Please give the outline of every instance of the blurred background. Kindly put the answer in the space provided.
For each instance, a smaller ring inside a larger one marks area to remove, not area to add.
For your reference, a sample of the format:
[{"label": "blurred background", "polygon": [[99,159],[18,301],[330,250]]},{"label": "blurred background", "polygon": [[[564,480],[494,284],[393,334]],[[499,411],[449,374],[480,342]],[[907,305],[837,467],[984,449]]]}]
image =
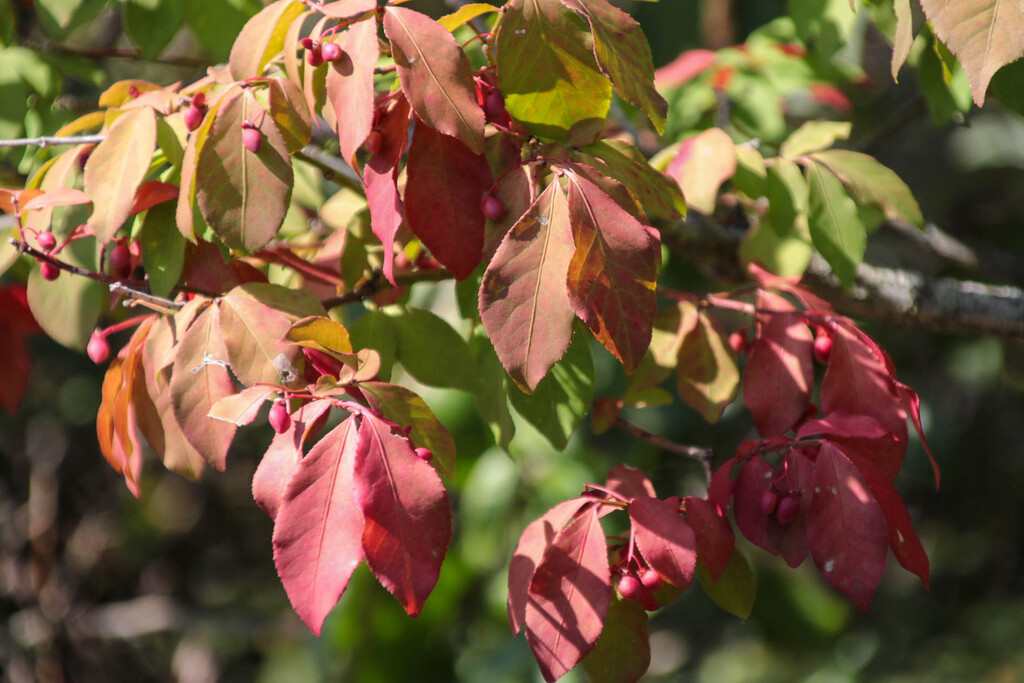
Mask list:
[{"label": "blurred background", "polygon": [[[457,439],[459,458],[452,498],[456,514],[453,540],[437,586],[421,615],[413,621],[362,566],[316,640],[294,615],[273,569],[270,521],[250,499],[251,476],[272,433],[263,420],[239,432],[226,471],[191,483],[147,461],[137,500],[98,453],[94,423],[104,369],[40,335],[28,338],[32,378],[16,412],[0,412],[0,673],[9,681],[402,681],[529,682],[541,680],[525,640],[511,637],[505,618],[505,568],[524,525],[621,462],[646,469],[661,496],[704,493],[701,467],[615,431],[595,438],[584,424],[561,454],[523,421],[507,453],[496,446],[467,393],[418,388]],[[825,585],[809,561],[797,571],[746,544],[759,583],[754,612],[746,622],[724,614],[697,587],[652,617],[652,681],[1024,681],[1024,376],[1024,345],[996,337],[939,335],[866,323],[865,327],[892,355],[901,379],[919,391],[925,430],[943,472],[942,490],[936,494],[926,456],[914,440],[897,483],[932,561],[931,593],[892,560],[868,613],[861,613]],[[905,69],[897,86],[889,75],[885,38],[862,17],[842,25],[850,44],[828,49],[824,29],[804,26],[785,2],[764,0],[667,0],[620,4],[644,24],[658,67],[687,49],[728,47],[760,35],[784,45],[803,37],[812,49],[785,83],[731,98],[730,132],[775,142],[804,115],[854,117],[850,146],[875,154],[911,185],[928,221],[984,252],[1024,261],[1024,117],[1024,70],[997,76],[1002,99],[972,111],[954,72],[936,85],[928,65],[934,51],[917,49],[920,72]],[[163,83],[193,79],[228,53],[228,39],[260,5],[256,0],[0,0],[0,139],[44,134],[96,106],[96,95],[117,79],[136,77]],[[708,425],[682,404],[630,413],[628,419],[678,442],[714,448],[720,462],[755,431],[739,398],[718,425]],[[673,107],[665,145],[722,117],[721,104],[700,78],[666,93]],[[48,154],[30,147],[0,154],[0,186],[16,187]],[[894,247],[883,229],[873,239],[876,258],[942,274],[945,267]],[[455,312],[453,288],[416,285],[410,302],[448,315]],[[676,284],[715,289],[691,263],[670,256],[664,276]],[[622,372],[597,345],[598,397],[622,389]],[[1019,285],[1024,273],[1011,267],[998,272],[954,272],[972,279]],[[813,83],[833,83],[853,108],[811,96]],[[138,33],[141,12],[155,16],[166,37]],[[438,16],[450,10],[443,2],[417,2],[413,6]],[[815,0],[815,4],[848,11],[848,0]],[[25,276],[17,265],[2,276],[5,285]],[[883,19],[887,8],[883,0],[871,4]],[[145,63],[139,49],[161,57]],[[565,681],[586,680],[574,671]]]}]

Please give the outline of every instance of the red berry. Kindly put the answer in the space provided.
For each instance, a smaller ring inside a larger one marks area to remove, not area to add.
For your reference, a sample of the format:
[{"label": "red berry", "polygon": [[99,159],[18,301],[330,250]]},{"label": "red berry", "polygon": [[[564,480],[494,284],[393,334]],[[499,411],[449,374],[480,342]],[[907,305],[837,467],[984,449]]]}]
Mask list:
[{"label": "red berry", "polygon": [[111,251],[109,255],[109,261],[114,273],[118,278],[123,279],[130,277],[132,270],[132,259],[130,251],[127,245],[123,244],[117,244]]},{"label": "red berry", "polygon": [[109,358],[110,352],[109,344],[106,340],[105,335],[97,329],[91,336],[86,349],[88,357],[96,364],[102,364]]},{"label": "red berry", "polygon": [[128,87],[127,92],[129,98],[135,100],[140,94],[140,90],[135,86],[133,85]]},{"label": "red berry", "polygon": [[417,257],[415,263],[418,269],[426,271],[427,270],[431,270],[439,268],[441,264],[437,259],[425,251],[421,251]]},{"label": "red berry", "polygon": [[205,115],[205,108],[201,106],[196,105],[195,100],[187,109],[184,115],[184,122],[188,131],[195,131],[201,125]]},{"label": "red berry", "polygon": [[643,586],[647,591],[654,592],[660,589],[663,585],[663,581],[659,573],[652,569],[648,569],[640,575],[640,579]]},{"label": "red berry", "polygon": [[820,332],[815,340],[813,348],[815,357],[822,365],[828,365],[833,345],[833,339],[831,335],[826,332]]},{"label": "red berry", "polygon": [[630,600],[639,600],[644,592],[644,588],[641,582],[634,575],[628,574],[621,578],[618,585],[618,589],[623,598]]},{"label": "red berry", "polygon": [[748,349],[749,344],[745,333],[741,331],[735,331],[730,334],[727,341],[730,347],[735,353],[740,354],[746,352]]},{"label": "red berry", "polygon": [[762,511],[766,516],[772,514],[776,509],[778,501],[778,496],[774,491],[766,490],[762,495],[760,503]]},{"label": "red berry", "polygon": [[505,111],[505,100],[501,91],[496,88],[492,88],[488,93],[484,101],[483,108],[487,120],[492,121],[500,118]]},{"label": "red berry", "polygon": [[488,220],[497,221],[501,219],[505,214],[505,208],[501,200],[492,194],[488,193],[484,195],[481,204],[481,209],[484,215]]},{"label": "red berry", "polygon": [[53,234],[47,231],[48,232],[41,232],[37,234],[37,240],[39,247],[48,252],[54,249],[56,245],[56,240]]},{"label": "red berry", "polygon": [[200,91],[193,95],[191,103],[198,107],[205,108],[205,99],[206,97],[205,92]]},{"label": "red berry", "polygon": [[378,130],[374,129],[369,134],[364,142],[364,146],[368,153],[372,155],[378,154],[383,149],[385,141],[382,133]]},{"label": "red berry", "polygon": [[40,271],[42,276],[45,280],[52,281],[57,279],[60,274],[60,268],[49,262],[44,261],[40,263]]},{"label": "red berry", "polygon": [[430,462],[433,458],[433,454],[431,450],[427,448],[423,447],[415,448],[415,453],[417,457],[426,462]]},{"label": "red berry", "polygon": [[321,47],[315,44],[314,47],[307,51],[307,61],[312,67],[317,67],[324,63],[324,59]]},{"label": "red berry", "polygon": [[309,37],[305,37],[301,39],[300,43],[303,48],[307,50],[311,50],[314,46],[314,41]]},{"label": "red berry", "polygon": [[776,510],[776,517],[778,522],[783,525],[788,525],[795,520],[799,512],[799,500],[795,495],[790,495],[783,498],[778,504]]},{"label": "red berry", "polygon": [[343,55],[343,52],[339,45],[333,42],[326,42],[321,47],[321,55],[324,61],[329,62],[336,62],[342,59]]},{"label": "red berry", "polygon": [[255,154],[259,152],[261,148],[263,137],[261,132],[256,128],[250,126],[248,127],[243,126],[242,139],[246,149]]},{"label": "red berry", "polygon": [[277,434],[281,434],[288,430],[292,421],[285,402],[279,398],[271,406],[268,416],[268,421]]}]

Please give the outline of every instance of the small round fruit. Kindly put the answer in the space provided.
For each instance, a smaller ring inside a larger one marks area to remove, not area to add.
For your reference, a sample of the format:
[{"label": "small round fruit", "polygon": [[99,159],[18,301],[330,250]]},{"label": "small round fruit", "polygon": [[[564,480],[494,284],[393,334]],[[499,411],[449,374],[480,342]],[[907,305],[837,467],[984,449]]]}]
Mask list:
[{"label": "small round fruit", "polygon": [[783,525],[789,525],[795,520],[799,512],[799,501],[796,496],[790,495],[779,501],[776,510],[776,517],[778,522]]},{"label": "small round fruit", "polygon": [[738,330],[731,333],[728,337],[728,343],[730,347],[735,353],[740,354],[746,352],[748,349],[749,344],[745,333]]},{"label": "small round fruit", "polygon": [[268,421],[276,433],[281,434],[288,430],[292,421],[284,400],[278,399],[271,406],[268,416]]},{"label": "small round fruit", "polygon": [[314,45],[314,47],[307,51],[307,61],[312,67],[317,67],[324,63],[324,58],[322,53],[322,49],[318,46]]},{"label": "small round fruit", "polygon": [[640,580],[631,574],[627,574],[621,578],[618,584],[618,589],[623,598],[630,600],[640,600],[644,592],[644,588]]},{"label": "small round fruit", "polygon": [[484,215],[488,220],[495,221],[499,221],[505,214],[505,207],[501,200],[492,194],[488,193],[484,195],[481,204],[481,209]]},{"label": "small round fruit", "polygon": [[505,111],[505,100],[501,91],[496,88],[492,88],[485,97],[483,107],[484,112],[487,120],[492,121],[501,117]]},{"label": "small round fruit", "polygon": [[368,135],[364,143],[365,148],[369,154],[374,155],[382,151],[385,142],[383,134],[378,129],[373,129]]},{"label": "small round fruit", "polygon": [[660,574],[656,571],[652,569],[646,569],[640,576],[640,580],[644,588],[648,591],[655,592],[661,588],[663,584],[663,581]]},{"label": "small round fruit", "polygon": [[813,349],[815,358],[823,365],[828,365],[831,353],[833,346],[833,338],[831,334],[823,332],[818,334],[814,342]]},{"label": "small round fruit", "polygon": [[91,336],[86,349],[88,357],[96,364],[102,364],[110,357],[110,348],[105,336],[97,328]]},{"label": "small round fruit", "polygon": [[300,42],[301,45],[304,49],[309,50],[313,49],[314,45],[314,41],[309,37],[303,37]]},{"label": "small round fruit", "polygon": [[184,122],[189,132],[194,131],[200,127],[205,116],[205,108],[201,106],[197,106],[194,100],[187,109],[184,115]]},{"label": "small round fruit", "polygon": [[423,447],[417,447],[415,451],[416,456],[425,462],[430,462],[433,458],[433,454],[431,450],[427,448]]},{"label": "small round fruit", "polygon": [[259,152],[261,148],[263,137],[259,129],[252,127],[244,127],[242,133],[243,144],[247,150],[255,154]]},{"label": "small round fruit", "polygon": [[762,511],[766,516],[775,512],[778,502],[778,496],[776,492],[767,489],[762,495],[760,503]]},{"label": "small round fruit", "polygon": [[132,270],[132,259],[129,247],[124,244],[118,244],[110,251],[109,260],[112,268],[117,278],[124,279],[130,277]]},{"label": "small round fruit", "polygon": [[40,248],[47,252],[49,252],[55,248],[56,244],[56,239],[51,232],[45,231],[47,232],[41,232],[37,234],[37,241]]},{"label": "small round fruit", "polygon": [[52,281],[57,279],[60,274],[60,268],[49,262],[44,261],[40,263],[40,271],[42,276],[45,280]]},{"label": "small round fruit", "polygon": [[333,42],[327,42],[322,44],[321,49],[321,55],[324,61],[329,62],[336,62],[342,59],[343,52],[339,45]]}]

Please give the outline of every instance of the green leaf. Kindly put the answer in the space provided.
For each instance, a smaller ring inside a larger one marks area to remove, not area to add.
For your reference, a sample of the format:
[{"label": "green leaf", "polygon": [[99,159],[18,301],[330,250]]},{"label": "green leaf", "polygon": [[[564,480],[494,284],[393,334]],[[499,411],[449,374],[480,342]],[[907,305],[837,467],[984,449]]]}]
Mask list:
[{"label": "green leaf", "polygon": [[482,329],[477,328],[469,343],[477,363],[479,382],[475,405],[481,418],[490,430],[498,446],[507,449],[516,431],[509,405],[506,373],[490,341]]},{"label": "green leaf", "polygon": [[792,159],[813,152],[829,148],[837,141],[848,139],[852,126],[851,122],[825,121],[807,121],[784,141],[779,150],[779,155],[785,158]]},{"label": "green leaf", "polygon": [[396,336],[396,358],[410,375],[423,384],[436,387],[448,387],[473,392],[477,389],[479,381],[467,343],[447,322],[433,313],[422,309],[401,307],[390,307],[384,311],[391,317]]},{"label": "green leaf", "polygon": [[748,144],[740,144],[735,147],[737,165],[733,178],[733,183],[737,189],[749,197],[754,199],[766,195],[766,186],[767,172],[763,156],[758,150]]},{"label": "green leaf", "polygon": [[726,342],[725,335],[718,323],[690,302],[679,302],[683,317],[679,328],[688,331],[683,338],[677,357],[677,390],[681,398],[709,423],[717,422],[726,408],[735,398],[739,388],[740,377],[735,357]]},{"label": "green leaf", "polygon": [[140,239],[143,263],[151,291],[156,296],[165,297],[169,295],[177,284],[183,267],[185,241],[178,230],[175,220],[175,203],[165,202],[155,206],[148,210],[142,220]]},{"label": "green leaf", "polygon": [[145,2],[138,0],[127,0],[123,6],[123,21],[125,33],[139,51],[142,58],[148,60],[154,58],[168,45],[178,32],[184,18],[184,7],[181,0],[158,0],[154,2]]},{"label": "green leaf", "polygon": [[358,318],[353,324],[348,327],[353,348],[358,349],[373,349],[379,354],[381,365],[378,375],[383,381],[389,381],[396,356],[397,341],[392,317],[379,310],[370,310]]},{"label": "green leaf", "polygon": [[919,206],[911,191],[898,175],[869,155],[848,150],[827,150],[814,155],[814,159],[824,164],[849,188],[860,202],[879,207],[889,220],[906,222],[919,227],[923,225],[923,217]]},{"label": "green leaf", "polygon": [[[59,343],[69,348],[81,351],[85,349],[90,336],[98,321],[105,297],[106,286],[97,281],[63,272],[56,280],[48,281],[43,278],[39,268],[35,266],[30,273],[27,285],[27,296],[30,309],[45,333]],[[63,259],[68,257],[62,253]]]},{"label": "green leaf", "polygon": [[636,600],[627,600],[615,595],[611,601],[601,634],[594,648],[582,661],[582,666],[592,680],[604,683],[632,683],[638,681],[647,671],[650,665],[649,618],[643,606]]},{"label": "green leaf", "polygon": [[777,275],[784,277],[799,277],[806,271],[814,251],[807,233],[806,219],[802,219],[790,233],[781,236],[772,224],[770,215],[765,215],[758,225],[748,230],[740,248],[740,258],[744,265],[757,263]]},{"label": "green leaf", "polygon": [[246,22],[262,8],[262,3],[258,0],[185,0],[185,15],[186,21],[192,32],[201,44],[216,61],[225,61],[229,58],[231,47],[225,37],[238,35]]},{"label": "green leaf", "polygon": [[779,236],[785,236],[793,233],[797,219],[805,222],[808,208],[808,185],[799,167],[792,160],[778,158],[767,170],[766,195],[769,201],[768,219],[771,225]]},{"label": "green leaf", "polygon": [[813,45],[818,52],[826,58],[830,57],[846,43],[856,24],[857,15],[848,0],[788,0],[788,14],[793,19],[798,37],[804,42]]},{"label": "green leaf", "polygon": [[859,217],[856,205],[839,180],[829,169],[821,164],[812,162],[807,169],[810,192],[808,221],[812,240],[815,247],[832,267],[845,288],[849,288],[855,279],[857,266],[862,260],[866,245],[866,230]]},{"label": "green leaf", "polygon": [[107,0],[37,0],[34,4],[39,23],[43,30],[50,38],[59,40],[65,38],[77,29],[92,21],[103,9],[107,4]]},{"label": "green leaf", "polygon": [[927,35],[931,42],[921,51],[917,65],[919,85],[933,119],[938,124],[946,123],[956,116],[964,114],[970,109],[972,102],[972,95],[967,75],[962,66],[954,59],[952,69],[948,66],[939,53],[946,50],[935,36],[926,33],[927,26],[921,32]]},{"label": "green leaf", "polygon": [[595,55],[602,72],[608,76],[623,99],[645,112],[659,134],[664,133],[668,104],[654,88],[654,70],[650,47],[640,25],[626,13],[602,0],[562,0],[566,6],[580,12],[587,18],[593,35]]},{"label": "green leaf", "polygon": [[567,446],[569,439],[588,411],[594,394],[595,378],[594,362],[586,335],[577,331],[564,357],[552,367],[549,373],[537,386],[533,394],[527,395],[511,384],[508,388],[510,401],[517,412],[541,432],[556,449],[562,450]]},{"label": "green leaf", "polygon": [[511,0],[505,7],[497,30],[496,47],[500,90],[504,93],[509,114],[539,136],[560,141],[578,137],[589,143],[604,125],[611,101],[612,84],[600,70],[593,52],[594,41],[582,18],[556,0]]},{"label": "green leaf", "polygon": [[707,568],[699,561],[697,565],[697,576],[702,587],[706,593],[722,610],[746,620],[751,614],[756,596],[756,581],[748,562],[739,549],[735,549],[724,573],[717,582],[712,580]]}]

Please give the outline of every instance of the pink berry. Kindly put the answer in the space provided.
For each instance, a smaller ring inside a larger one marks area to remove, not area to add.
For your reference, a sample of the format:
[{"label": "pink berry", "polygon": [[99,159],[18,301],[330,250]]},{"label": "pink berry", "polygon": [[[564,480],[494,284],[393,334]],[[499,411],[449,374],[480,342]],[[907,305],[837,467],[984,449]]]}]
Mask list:
[{"label": "pink berry", "polygon": [[205,116],[205,108],[201,106],[196,106],[195,101],[187,108],[184,117],[184,122],[188,131],[194,131],[200,127]]},{"label": "pink berry", "polygon": [[284,400],[278,399],[271,406],[268,416],[268,421],[277,434],[281,434],[288,430],[292,421]]},{"label": "pink berry", "polygon": [[304,49],[309,50],[313,49],[314,45],[314,41],[309,37],[303,37],[300,42],[301,45]]},{"label": "pink berry", "polygon": [[730,334],[727,341],[731,349],[738,354],[746,352],[748,349],[748,341],[745,333],[741,331],[735,331]]},{"label": "pink berry", "polygon": [[481,204],[481,209],[484,215],[488,220],[497,221],[501,219],[505,214],[505,207],[501,200],[492,194],[488,193],[484,195]]},{"label": "pink berry", "polygon": [[307,61],[312,67],[317,67],[324,63],[324,59],[321,47],[314,45],[314,47],[307,51]]},{"label": "pink berry", "polygon": [[103,364],[109,357],[110,353],[110,349],[109,345],[101,331],[96,329],[91,336],[86,349],[88,357],[96,364]]},{"label": "pink berry", "polygon": [[245,148],[256,155],[261,148],[263,137],[259,129],[249,126],[251,127],[243,127],[242,137]]},{"label": "pink berry", "polygon": [[815,340],[813,348],[815,358],[823,365],[828,365],[833,345],[833,339],[831,335],[826,332],[820,332]]},{"label": "pink berry", "polygon": [[783,525],[789,525],[795,520],[799,512],[799,501],[796,496],[790,495],[783,498],[778,504],[776,510],[776,517],[778,522]]},{"label": "pink berry", "polygon": [[660,574],[656,571],[652,569],[648,569],[640,575],[640,580],[644,588],[648,591],[655,592],[661,588],[663,584],[663,581]]},{"label": "pink berry", "polygon": [[644,592],[644,588],[641,582],[636,577],[631,574],[627,574],[621,578],[618,585],[618,589],[623,598],[630,600],[639,600]]},{"label": "pink berry", "polygon": [[40,271],[42,276],[45,280],[52,281],[57,279],[60,274],[60,268],[49,262],[44,261],[40,263]]},{"label": "pink berry", "polygon": [[343,52],[339,45],[333,42],[326,42],[321,47],[321,55],[324,61],[329,62],[336,62],[343,58]]},{"label": "pink berry", "polygon": [[433,454],[431,450],[427,448],[423,447],[415,448],[415,453],[417,457],[426,462],[430,462],[433,458]]},{"label": "pink berry", "polygon": [[56,245],[56,240],[53,234],[47,231],[48,232],[41,232],[37,234],[37,240],[39,247],[48,252],[54,249]]},{"label": "pink berry", "polygon": [[500,118],[505,113],[505,100],[501,91],[496,88],[492,88],[485,97],[483,107],[484,112],[487,120],[492,121]]},{"label": "pink berry", "polygon": [[132,259],[129,247],[124,244],[117,244],[110,252],[109,257],[109,261],[116,277],[123,279],[130,277],[132,270]]},{"label": "pink berry", "polygon": [[383,149],[385,141],[382,133],[378,130],[374,129],[369,134],[364,142],[364,146],[368,153],[372,155],[378,154]]}]

